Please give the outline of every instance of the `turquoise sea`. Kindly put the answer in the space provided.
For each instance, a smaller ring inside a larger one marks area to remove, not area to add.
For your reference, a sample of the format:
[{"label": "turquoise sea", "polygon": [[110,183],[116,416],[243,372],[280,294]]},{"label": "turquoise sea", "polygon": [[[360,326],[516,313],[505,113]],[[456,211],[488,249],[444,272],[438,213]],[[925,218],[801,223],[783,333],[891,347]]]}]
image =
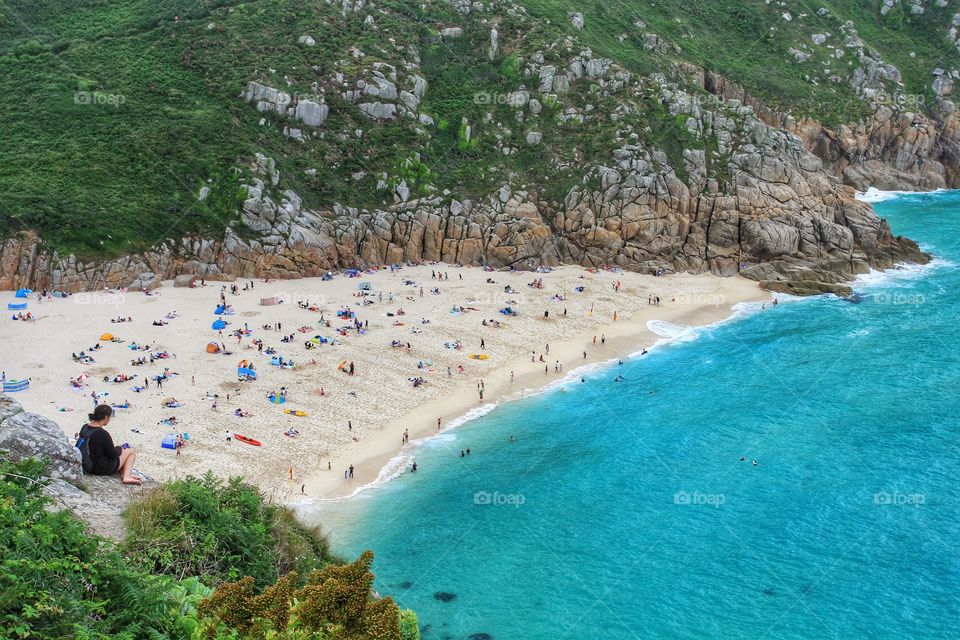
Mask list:
[{"label": "turquoise sea", "polygon": [[566,386],[510,403],[421,445],[415,452],[420,469],[349,499],[317,506],[316,519],[332,528],[335,549],[348,557],[368,548],[376,553],[377,589],[418,612],[426,639],[760,638],[955,638],[960,629],[960,192],[899,196],[874,205],[898,233],[912,237],[938,258],[930,265],[865,276],[854,285],[864,298],[858,305],[831,297],[787,301],[774,309],[744,308],[736,319],[661,346],[645,356],[589,372]]}]

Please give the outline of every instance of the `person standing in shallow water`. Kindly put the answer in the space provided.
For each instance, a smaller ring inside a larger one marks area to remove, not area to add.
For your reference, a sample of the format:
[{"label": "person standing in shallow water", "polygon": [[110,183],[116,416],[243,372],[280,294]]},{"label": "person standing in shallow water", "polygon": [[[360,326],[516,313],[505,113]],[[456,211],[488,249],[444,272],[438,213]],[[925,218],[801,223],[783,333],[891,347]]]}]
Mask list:
[{"label": "person standing in shallow water", "polygon": [[88,446],[92,466],[91,475],[109,476],[119,473],[124,484],[142,485],[141,479],[133,475],[133,464],[136,458],[136,452],[131,448],[125,448],[114,445],[112,438],[105,428],[109,423],[113,414],[112,408],[104,403],[96,407],[93,413],[88,414],[88,422],[81,431],[87,430]]}]

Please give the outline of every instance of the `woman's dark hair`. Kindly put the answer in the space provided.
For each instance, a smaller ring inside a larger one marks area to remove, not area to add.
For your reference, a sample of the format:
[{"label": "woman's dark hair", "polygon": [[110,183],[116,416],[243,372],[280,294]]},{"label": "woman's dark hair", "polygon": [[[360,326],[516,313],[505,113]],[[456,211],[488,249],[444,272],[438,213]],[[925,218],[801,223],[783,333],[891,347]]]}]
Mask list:
[{"label": "woman's dark hair", "polygon": [[108,417],[112,416],[113,412],[112,408],[108,405],[102,404],[96,407],[93,413],[88,414],[89,421],[100,421]]}]

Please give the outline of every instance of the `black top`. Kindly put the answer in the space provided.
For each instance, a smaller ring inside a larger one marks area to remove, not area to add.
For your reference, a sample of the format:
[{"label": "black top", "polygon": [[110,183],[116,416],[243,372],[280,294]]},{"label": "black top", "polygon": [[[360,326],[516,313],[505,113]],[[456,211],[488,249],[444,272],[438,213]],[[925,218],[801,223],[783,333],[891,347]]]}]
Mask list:
[{"label": "black top", "polygon": [[109,433],[103,428],[93,428],[88,444],[90,456],[93,466],[92,475],[112,475],[118,472],[120,455],[122,450],[120,446],[115,446]]}]

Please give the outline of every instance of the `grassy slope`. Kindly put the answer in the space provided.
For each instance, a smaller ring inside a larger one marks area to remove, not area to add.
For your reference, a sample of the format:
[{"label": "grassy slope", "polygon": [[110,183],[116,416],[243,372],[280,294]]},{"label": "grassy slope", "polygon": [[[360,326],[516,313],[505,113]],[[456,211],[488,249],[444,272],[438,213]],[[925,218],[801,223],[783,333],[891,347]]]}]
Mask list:
[{"label": "grassy slope", "polygon": [[[474,94],[537,87],[536,78],[524,78],[515,58],[556,44],[563,34],[577,35],[598,55],[610,57],[633,72],[646,73],[686,60],[723,73],[772,103],[831,122],[858,119],[864,110],[845,83],[811,85],[803,76],[842,68],[814,46],[815,59],[803,65],[794,64],[786,49],[810,41],[810,33],[829,32],[838,47],[841,21],[854,20],[861,37],[903,72],[906,91],[928,94],[930,68],[960,66],[957,52],[943,41],[949,9],[930,9],[927,16],[911,17],[899,9],[880,19],[877,0],[823,0],[832,15],[799,17],[803,5],[787,3],[795,19],[789,23],[762,0],[585,0],[524,0],[532,21],[500,14],[501,56],[491,62],[484,54],[490,26],[474,16],[461,18],[444,2],[384,0],[376,4],[377,31],[362,25],[366,12],[346,17],[323,2],[249,0],[0,0],[0,111],[6,138],[0,149],[0,233],[38,227],[55,248],[87,255],[113,255],[142,249],[162,239],[200,230],[216,235],[236,215],[240,177],[230,170],[260,151],[277,159],[287,187],[297,190],[310,205],[377,206],[390,198],[376,187],[379,173],[413,176],[401,163],[417,151],[432,183],[459,196],[483,195],[513,175],[557,198],[579,178],[576,169],[589,159],[606,160],[615,126],[603,116],[564,124],[554,116],[562,109],[548,105],[540,117],[519,125],[506,105],[476,105]],[[249,80],[258,79],[293,92],[310,90],[310,83],[340,69],[350,77],[349,46],[365,51],[365,66],[375,59],[396,64],[406,43],[415,44],[430,88],[420,109],[438,122],[429,137],[416,134],[410,120],[375,125],[328,92],[331,108],[324,139],[302,144],[283,137],[278,117],[259,127],[260,114],[236,98]],[[616,126],[630,125],[668,153],[675,167],[683,146],[698,144],[684,137],[681,124],[651,103]],[[569,104],[592,104],[599,115],[615,108],[617,99],[585,94],[585,86],[574,86]],[[653,32],[681,46],[680,54],[654,54],[643,49],[642,33]],[[463,39],[442,42],[437,31],[454,23],[467,26]],[[543,131],[545,144],[532,151],[522,143],[528,129]],[[93,92],[112,104],[77,104],[76,91]],[[566,17],[571,8],[585,13],[586,28],[577,32]],[[317,38],[316,48],[298,46],[295,39],[306,32]],[[463,141],[462,117],[475,129],[475,143]],[[205,183],[214,188],[210,199],[199,204],[195,196]],[[497,149],[497,138],[521,152],[507,158]],[[368,175],[357,182],[349,177],[362,169]],[[482,120],[492,110],[494,123]]]}]

